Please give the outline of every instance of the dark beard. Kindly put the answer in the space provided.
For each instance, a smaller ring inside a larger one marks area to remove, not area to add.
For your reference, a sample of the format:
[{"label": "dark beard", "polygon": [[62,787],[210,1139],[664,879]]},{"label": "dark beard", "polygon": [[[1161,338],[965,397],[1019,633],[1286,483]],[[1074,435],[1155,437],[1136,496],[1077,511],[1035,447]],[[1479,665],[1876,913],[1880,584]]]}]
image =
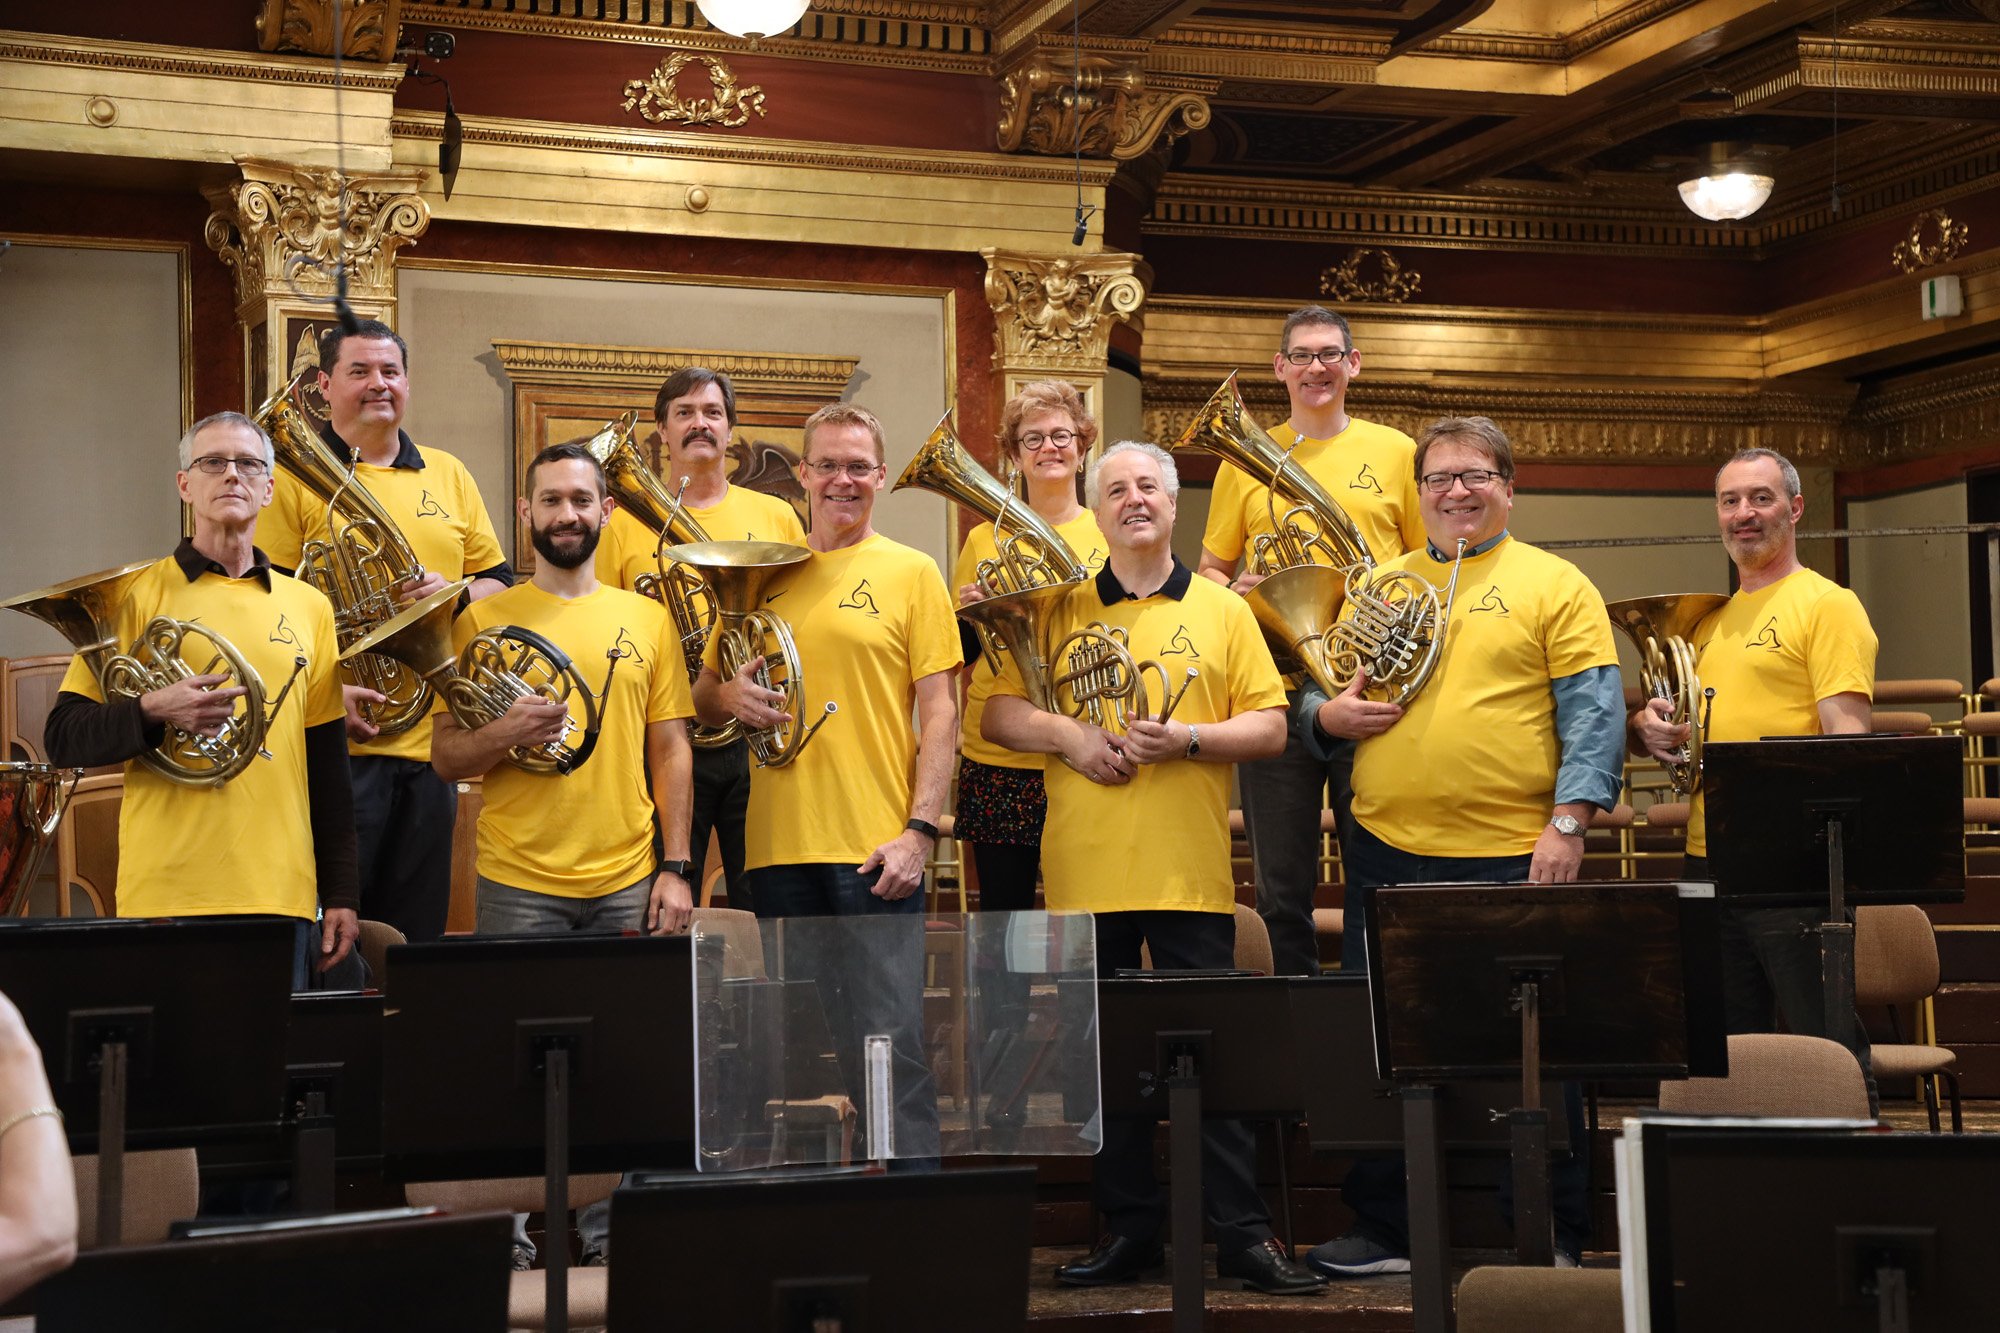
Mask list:
[{"label": "dark beard", "polygon": [[566,570],[576,569],[592,559],[601,537],[601,529],[589,528],[585,530],[578,545],[567,551],[556,545],[553,530],[531,527],[533,545],[539,556],[558,568]]}]

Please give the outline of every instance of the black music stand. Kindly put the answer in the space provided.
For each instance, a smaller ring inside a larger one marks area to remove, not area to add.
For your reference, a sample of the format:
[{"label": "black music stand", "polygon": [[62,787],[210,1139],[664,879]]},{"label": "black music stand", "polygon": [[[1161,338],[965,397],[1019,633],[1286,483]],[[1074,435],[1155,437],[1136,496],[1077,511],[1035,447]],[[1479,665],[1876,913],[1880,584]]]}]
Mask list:
[{"label": "black music stand", "polygon": [[615,1329],[676,1328],[762,1333],[831,1329],[838,1333],[892,1333],[949,1326],[955,1333],[1018,1333],[1026,1326],[1035,1172],[1026,1167],[881,1174],[869,1169],[711,1175],[645,1173],[613,1195],[611,1216],[620,1254],[608,1277],[608,1326]]},{"label": "black music stand", "polygon": [[282,1120],[285,1093],[284,1036],[297,931],[286,919],[261,917],[47,922],[0,931],[0,987],[14,1000],[39,1046],[73,1152],[99,1156],[98,1244],[116,1247],[122,1235],[123,1156],[127,1147],[171,1148],[272,1134]]},{"label": "black music stand", "polygon": [[1549,1113],[1541,1098],[1541,1079],[1677,1078],[1727,1072],[1727,1052],[1721,1003],[1719,923],[1713,887],[1709,884],[1585,882],[1559,885],[1390,885],[1369,890],[1366,940],[1378,1073],[1405,1086],[1414,1302],[1418,1330],[1448,1329],[1452,1324],[1443,1173],[1438,1144],[1436,1083],[1468,1078],[1515,1076],[1521,1080],[1520,1106],[1511,1113],[1517,1245],[1521,1263],[1549,1265],[1555,1257],[1549,1177]]},{"label": "black music stand", "polygon": [[580,933],[483,937],[390,947],[384,1040],[382,1153],[386,1173],[402,1181],[544,1174],[546,1212],[556,1236],[546,1247],[546,1328],[566,1333],[568,1246],[557,1230],[567,1212],[569,1172],[623,1170],[637,1162],[691,1160],[693,1137],[693,981],[690,938]]},{"label": "black music stand", "polygon": [[72,1268],[46,1281],[33,1292],[37,1333],[431,1333],[493,1333],[507,1326],[511,1218],[499,1212],[449,1217],[417,1209],[193,1229],[186,1241],[82,1253]]},{"label": "black music stand", "polygon": [[1292,1051],[1291,984],[1284,978],[1161,971],[1148,974],[1126,974],[1097,982],[1102,1114],[1169,1120],[1169,1217],[1173,1240],[1172,1305],[1174,1333],[1199,1333],[1204,1309],[1201,1120],[1205,1118],[1259,1120],[1300,1118],[1305,1101]]},{"label": "black music stand", "polygon": [[1821,976],[1825,1036],[1851,1048],[1854,1044],[1854,944],[1850,905],[1964,901],[1964,846],[1960,739],[1946,736],[1844,735],[1710,744],[1702,753],[1710,870],[1725,903],[1738,907],[1812,907],[1821,911]]},{"label": "black music stand", "polygon": [[1722,1328],[1880,1329],[1887,1333],[1932,1333],[1991,1326],[1992,1199],[2000,1192],[2000,1140],[1992,1136],[1763,1129],[1642,1120],[1626,1124],[1621,1240],[1629,1294],[1636,1290],[1649,1322],[1627,1323],[1657,1333],[1699,1333]]}]

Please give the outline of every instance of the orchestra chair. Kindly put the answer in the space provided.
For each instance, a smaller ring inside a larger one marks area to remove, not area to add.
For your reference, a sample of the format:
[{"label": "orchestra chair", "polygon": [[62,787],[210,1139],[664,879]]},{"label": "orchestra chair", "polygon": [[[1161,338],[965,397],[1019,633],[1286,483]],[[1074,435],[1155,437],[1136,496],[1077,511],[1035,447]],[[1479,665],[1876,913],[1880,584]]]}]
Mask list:
[{"label": "orchestra chair", "polygon": [[[1274,954],[1267,927],[1255,908],[1238,902],[1234,908],[1235,938],[1233,968],[1252,971],[1264,976],[1273,975]],[[1151,969],[1153,965],[1149,946],[1142,943],[1141,968]]]},{"label": "orchestra chair", "polygon": [[1483,1266],[1468,1271],[1457,1287],[1456,1303],[1458,1333],[1622,1333],[1624,1327],[1619,1269],[1553,1269],[1533,1267]]},{"label": "orchestra chair", "polygon": [[766,977],[761,933],[754,913],[741,909],[711,907],[704,904],[693,911],[691,924],[722,935],[724,943],[724,976],[726,980]]},{"label": "orchestra chair", "polygon": [[1836,1042],[1816,1036],[1765,1033],[1728,1036],[1728,1077],[1662,1081],[1658,1109],[1669,1114],[1697,1116],[1799,1117],[1871,1120],[1865,1078],[1854,1055]]},{"label": "orchestra chair", "polygon": [[123,771],[89,775],[78,781],[58,829],[56,844],[56,914],[62,918],[74,915],[72,893],[79,892],[89,899],[95,916],[105,919],[117,915],[116,888],[119,860],[119,820],[124,784]]},{"label": "orchestra chair", "polygon": [[369,970],[374,989],[386,989],[387,952],[390,946],[408,943],[405,935],[391,924],[363,918],[359,922],[359,932],[354,948],[361,955]]},{"label": "orchestra chair", "polygon": [[[528,1214],[544,1207],[546,1185],[542,1176],[461,1181],[413,1182],[404,1185],[405,1199],[412,1207],[438,1207],[455,1214],[497,1210]],[[568,1272],[568,1322],[570,1329],[588,1329],[606,1324],[608,1268],[571,1266]],[[546,1328],[546,1275],[542,1269],[511,1273],[507,1328],[511,1330],[540,1330]],[[568,1202],[572,1213],[609,1197],[620,1184],[620,1173],[575,1174],[569,1178]],[[545,1219],[544,1245],[569,1244],[570,1222],[566,1219]]]},{"label": "orchestra chair", "polygon": [[8,659],[5,666],[4,703],[0,703],[0,723],[4,723],[7,752],[1,759],[43,763],[48,762],[43,732],[72,655],[61,654]]},{"label": "orchestra chair", "polygon": [[476,825],[483,803],[481,781],[475,778],[454,783],[458,799],[452,838],[450,894],[446,927],[446,934],[470,934],[476,931],[477,916]]},{"label": "orchestra chair", "polygon": [[1878,1084],[1894,1079],[1915,1078],[1920,1084],[1932,1134],[1940,1131],[1937,1080],[1943,1080],[1950,1094],[1953,1133],[1963,1133],[1962,1111],[1954,1051],[1928,1042],[1903,1042],[1897,1005],[1917,1005],[1917,1037],[1935,1037],[1934,1022],[1930,1016],[1930,1001],[1940,983],[1940,968],[1933,927],[1928,915],[1917,905],[1858,906],[1854,925],[1856,1004],[1888,1007],[1896,1041],[1871,1045],[1871,1061]]},{"label": "orchestra chair", "polygon": [[[199,1207],[198,1153],[192,1148],[125,1152],[122,1206],[122,1244],[147,1245],[167,1242],[173,1222],[196,1217]],[[79,1249],[96,1248],[98,1232],[98,1157],[91,1154],[74,1156],[72,1165],[77,1196]]]},{"label": "orchestra chair", "polygon": [[713,908],[713,902],[717,891],[723,884],[726,877],[725,867],[718,862],[709,868],[702,881],[697,899],[697,910],[739,910],[727,908]]},{"label": "orchestra chair", "polygon": [[1873,709],[1871,713],[1870,734],[1922,735],[1934,730],[1935,723],[1927,713],[1911,710],[1889,710]]}]

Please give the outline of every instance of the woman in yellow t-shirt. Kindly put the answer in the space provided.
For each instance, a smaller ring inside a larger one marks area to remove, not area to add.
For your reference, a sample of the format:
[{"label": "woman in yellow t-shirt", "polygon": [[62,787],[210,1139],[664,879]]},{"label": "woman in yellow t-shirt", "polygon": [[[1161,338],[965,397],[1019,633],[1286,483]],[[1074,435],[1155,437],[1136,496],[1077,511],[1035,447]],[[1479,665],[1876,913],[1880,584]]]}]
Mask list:
[{"label": "woman in yellow t-shirt", "polygon": [[[1009,751],[980,737],[980,720],[995,683],[995,664],[977,655],[970,662],[962,729],[954,837],[971,850],[977,872],[981,910],[1031,910],[1034,906],[1046,802],[1042,779],[1043,757]],[[1075,555],[1093,572],[1104,564],[1104,541],[1093,514],[1078,500],[1077,478],[1099,432],[1077,389],[1064,381],[1030,382],[1004,407],[998,437],[1004,478],[1021,477],[1029,507],[1058,531]],[[994,525],[985,522],[970,532],[960,554],[953,579],[960,607],[991,594],[975,577],[978,564],[995,556]]]}]

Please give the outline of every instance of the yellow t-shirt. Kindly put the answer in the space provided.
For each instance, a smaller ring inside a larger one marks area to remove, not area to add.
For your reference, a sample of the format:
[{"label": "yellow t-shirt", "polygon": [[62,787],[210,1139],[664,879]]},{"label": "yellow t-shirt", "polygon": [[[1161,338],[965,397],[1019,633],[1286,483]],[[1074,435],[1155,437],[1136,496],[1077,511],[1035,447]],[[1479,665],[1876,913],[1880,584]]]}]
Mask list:
[{"label": "yellow t-shirt", "polygon": [[[995,689],[996,669],[983,654],[969,665],[970,679],[965,698],[960,747],[963,757],[994,766],[1043,770],[1045,756],[1020,754],[985,741],[979,731],[986,700]],[[1106,554],[1104,539],[1093,512],[1087,508],[1056,529],[1071,550],[1093,576],[1103,566]],[[959,588],[974,581],[974,571],[981,561],[993,559],[996,554],[992,523],[981,523],[968,534],[959,556],[950,587],[955,599]]]},{"label": "yellow t-shirt", "polygon": [[[795,725],[811,726],[830,701],[838,708],[795,761],[779,768],[753,766],[745,835],[747,869],[790,864],[837,863],[858,867],[876,847],[896,837],[909,817],[918,736],[914,726],[915,682],[961,663],[960,644],[950,596],[933,559],[876,533],[853,547],[814,554],[766,594],[765,607],[789,622],[803,666],[805,698]],[[719,671],[719,634],[709,641],[704,665]]]},{"label": "yellow t-shirt", "polygon": [[[1699,654],[1696,670],[1704,689],[1715,689],[1705,741],[1749,741],[1768,736],[1820,735],[1818,701],[1845,693],[1873,694],[1878,639],[1857,596],[1812,570],[1803,568],[1753,593],[1738,592],[1696,629],[1694,644]],[[1699,788],[1692,801],[1686,847],[1690,855],[1707,855],[1704,800]]]},{"label": "yellow t-shirt", "polygon": [[[504,563],[504,555],[475,481],[460,460],[442,450],[422,449],[423,468],[380,467],[362,462],[356,477],[393,520],[425,570],[451,581]],[[278,565],[297,568],[305,540],[326,540],[328,506],[282,467],[275,478],[274,499],[258,523],[259,544]],[[351,753],[362,756],[390,756],[429,762],[431,725],[426,718],[400,734],[350,744]]]},{"label": "yellow t-shirt", "polygon": [[[1611,624],[1600,593],[1573,564],[1510,537],[1462,564],[1442,655],[1428,683],[1393,726],[1358,746],[1353,779],[1355,817],[1367,830],[1396,848],[1416,855],[1470,857],[1509,856],[1531,852],[1550,814],[1561,757],[1551,681],[1617,662]],[[1387,565],[1415,572],[1443,592],[1453,566],[1420,548]]]},{"label": "yellow t-shirt", "polygon": [[[688,512],[713,540],[760,540],[805,545],[806,535],[794,508],[780,498],[742,486],[730,485],[719,503],[706,509],[689,506]],[[595,566],[599,581],[621,588],[632,589],[640,575],[656,573],[655,552],[660,538],[628,510],[615,507],[596,551]]]},{"label": "yellow t-shirt", "polygon": [[[1407,434],[1376,423],[1350,418],[1348,427],[1330,440],[1305,440],[1291,456],[1337,502],[1363,536],[1376,563],[1387,564],[1406,551],[1421,550],[1425,541],[1414,471],[1414,442]],[[1268,489],[1230,463],[1218,467],[1202,542],[1205,551],[1223,561],[1238,561],[1247,566],[1247,551],[1257,535],[1273,531]],[[1282,449],[1298,438],[1288,422],[1268,432]]]},{"label": "yellow t-shirt", "polygon": [[[1059,911],[1175,910],[1226,913],[1234,910],[1227,815],[1231,765],[1181,759],[1141,766],[1131,782],[1114,788],[1095,784],[1058,760],[1045,765],[1048,810],[1042,845],[1042,869],[1047,907]],[[1173,711],[1174,720],[1203,724],[1286,704],[1283,685],[1254,618],[1240,596],[1196,575],[1178,600],[1164,591],[1136,601],[1123,597],[1106,606],[1095,580],[1074,588],[1057,613],[1057,638],[1093,621],[1124,630],[1135,662],[1156,661],[1166,667],[1169,688],[1180,691],[1189,667],[1198,672]],[[994,692],[1025,698],[1020,674],[1010,660]],[[1156,714],[1161,706],[1159,677],[1147,670],[1148,710]]]},{"label": "yellow t-shirt", "polygon": [[[601,731],[589,760],[566,775],[528,773],[503,760],[484,776],[477,844],[477,873],[509,886],[565,898],[595,898],[632,886],[653,869],[654,806],[645,743],[648,724],[692,716],[693,709],[677,633],[657,602],[605,585],[582,597],[565,600],[526,582],[473,604],[454,624],[454,641],[460,652],[479,631],[511,625],[535,631],[567,653],[590,691],[601,692],[610,673],[610,695],[601,705]],[[572,719],[583,724],[583,704],[571,701]],[[607,654],[615,648],[620,654],[613,672]]]},{"label": "yellow t-shirt", "polygon": [[[274,570],[269,593],[256,578],[233,579],[207,571],[191,583],[172,557],[160,561],[137,579],[117,614],[115,636],[120,652],[128,650],[154,615],[198,621],[228,641],[260,677],[269,705],[293,674],[296,656],[308,660],[270,724],[263,743],[272,758],[253,758],[239,775],[219,788],[176,785],[135,760],[127,763],[119,826],[118,915],[128,917],[266,913],[312,920],[318,912],[318,892],[306,777],[304,729],[343,717],[332,609],[323,594]],[[75,657],[60,688],[103,703],[105,697],[91,668]],[[198,672],[208,663],[208,644],[190,640],[188,668]]]}]

